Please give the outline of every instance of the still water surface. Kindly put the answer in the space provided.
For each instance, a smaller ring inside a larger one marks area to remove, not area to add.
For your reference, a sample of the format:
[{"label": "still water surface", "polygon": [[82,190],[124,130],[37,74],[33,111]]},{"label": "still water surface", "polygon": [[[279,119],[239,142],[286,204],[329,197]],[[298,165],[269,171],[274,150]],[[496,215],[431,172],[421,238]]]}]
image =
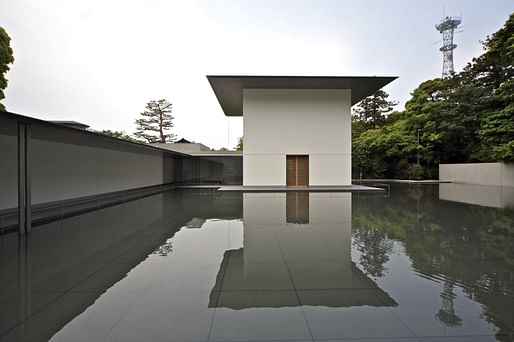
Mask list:
[{"label": "still water surface", "polygon": [[197,190],[172,191],[37,227],[29,238],[23,240],[11,235],[3,238],[0,248],[0,341],[314,341],[358,340],[372,341],[512,341],[514,326],[514,216],[512,193],[492,188],[482,189],[452,185],[395,185],[386,193],[225,193]]}]

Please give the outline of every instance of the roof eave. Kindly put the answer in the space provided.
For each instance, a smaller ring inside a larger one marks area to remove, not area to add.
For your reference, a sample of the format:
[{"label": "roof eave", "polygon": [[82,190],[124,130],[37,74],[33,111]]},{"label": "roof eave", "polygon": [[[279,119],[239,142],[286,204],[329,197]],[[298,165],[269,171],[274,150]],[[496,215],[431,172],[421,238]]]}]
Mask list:
[{"label": "roof eave", "polygon": [[356,104],[366,97],[372,94],[397,78],[397,76],[245,76],[241,75],[237,76],[223,75],[208,75],[207,78],[226,116],[242,116],[243,106],[243,89],[352,89],[352,106]]}]

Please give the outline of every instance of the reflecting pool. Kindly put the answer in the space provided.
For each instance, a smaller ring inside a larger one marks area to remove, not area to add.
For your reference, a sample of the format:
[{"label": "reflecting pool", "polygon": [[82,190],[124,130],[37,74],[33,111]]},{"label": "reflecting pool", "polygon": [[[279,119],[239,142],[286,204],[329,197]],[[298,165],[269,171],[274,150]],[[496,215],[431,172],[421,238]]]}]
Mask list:
[{"label": "reflecting pool", "polygon": [[0,242],[0,341],[406,341],[511,341],[514,337],[514,213],[511,192],[494,197],[495,189],[481,189],[487,196],[479,200],[476,189],[438,185],[393,185],[384,193],[225,193],[207,190],[174,190],[37,227],[27,239],[7,234]]}]

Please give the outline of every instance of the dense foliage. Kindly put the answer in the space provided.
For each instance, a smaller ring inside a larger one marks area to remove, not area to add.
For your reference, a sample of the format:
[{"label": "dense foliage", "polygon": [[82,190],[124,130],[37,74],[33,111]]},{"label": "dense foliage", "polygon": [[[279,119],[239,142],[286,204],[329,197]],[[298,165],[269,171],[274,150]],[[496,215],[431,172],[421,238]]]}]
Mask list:
[{"label": "dense foliage", "polygon": [[[484,53],[470,62],[463,71],[448,78],[428,80],[417,87],[402,112],[391,112],[393,104],[382,94],[372,96],[359,104],[354,112],[352,137],[353,145],[353,178],[376,178],[386,177],[405,178],[437,177],[438,163],[483,162],[514,162],[514,12],[502,28],[483,42]],[[418,151],[420,163],[421,167],[417,164]]]},{"label": "dense foliage", "polygon": [[[10,45],[10,38],[6,31],[0,26],[0,101],[5,98],[4,90],[7,86],[8,82],[6,78],[5,79],[5,75],[10,69],[9,64],[12,64],[14,62],[13,51]],[[4,105],[0,103],[0,110],[5,110]]]}]

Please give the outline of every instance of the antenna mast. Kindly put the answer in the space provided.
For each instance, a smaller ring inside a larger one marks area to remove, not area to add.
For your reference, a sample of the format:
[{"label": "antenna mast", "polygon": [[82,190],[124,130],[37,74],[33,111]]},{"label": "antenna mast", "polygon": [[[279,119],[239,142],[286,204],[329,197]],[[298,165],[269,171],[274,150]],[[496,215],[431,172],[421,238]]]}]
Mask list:
[{"label": "antenna mast", "polygon": [[443,46],[439,49],[443,54],[443,62],[442,77],[448,77],[454,73],[453,50],[458,46],[453,42],[454,30],[462,23],[461,17],[454,17],[446,16],[439,24],[435,26],[437,30],[442,34],[443,38]]}]

